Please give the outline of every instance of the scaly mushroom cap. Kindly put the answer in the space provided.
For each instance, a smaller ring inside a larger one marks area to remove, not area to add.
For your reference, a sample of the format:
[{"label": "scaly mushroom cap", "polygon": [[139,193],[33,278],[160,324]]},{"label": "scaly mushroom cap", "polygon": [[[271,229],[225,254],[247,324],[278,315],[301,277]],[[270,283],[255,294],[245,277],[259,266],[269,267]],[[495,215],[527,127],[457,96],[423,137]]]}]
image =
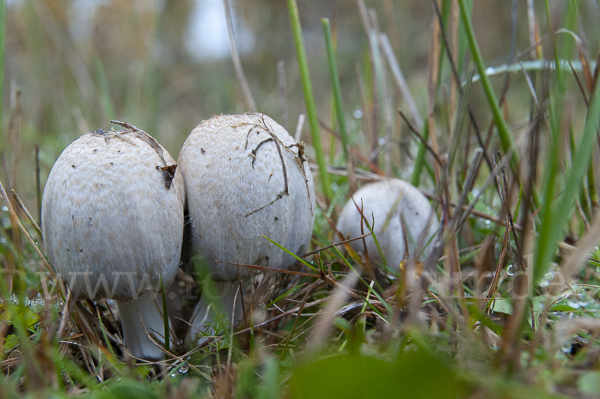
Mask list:
[{"label": "scaly mushroom cap", "polygon": [[176,164],[173,159],[151,136],[135,129],[118,132],[99,131],[83,135],[64,150],[52,168],[44,190],[42,206],[42,228],[47,253],[53,266],[77,296],[92,299],[111,298],[121,301],[129,301],[149,290],[158,291],[161,276],[166,288],[170,285],[178,271],[183,231],[184,182],[181,171],[176,170],[174,176],[167,166]]},{"label": "scaly mushroom cap", "polygon": [[[388,266],[395,267],[403,260],[405,249],[404,233],[401,220],[401,214],[404,218],[407,235],[409,258],[415,258],[416,248],[425,246],[438,229],[438,221],[427,198],[416,188],[407,182],[397,179],[391,179],[365,185],[353,194],[354,203],[351,198],[345,206],[337,224],[337,230],[345,236],[351,238],[361,236],[361,217],[354,202],[359,206],[363,205],[363,212],[369,224],[372,224],[372,213],[375,221],[374,226],[375,234],[386,259]],[[382,261],[373,237],[369,236],[365,240],[370,259],[376,262]],[[364,245],[362,240],[355,240],[350,245],[358,252],[364,253]],[[365,223],[363,227],[364,234],[369,231]],[[431,245],[425,249],[425,255],[430,251]]]},{"label": "scaly mushroom cap", "polygon": [[[237,280],[238,268],[215,261],[235,262],[287,269],[296,263],[296,259],[275,246],[261,235],[262,233],[298,255],[304,254],[310,242],[314,221],[315,198],[313,181],[308,164],[292,138],[285,129],[270,118],[261,114],[218,115],[203,122],[192,131],[181,150],[178,162],[184,174],[188,209],[191,221],[192,243],[194,251],[205,256],[214,280],[221,281]],[[250,273],[249,268],[239,267],[239,276],[243,277]]]}]

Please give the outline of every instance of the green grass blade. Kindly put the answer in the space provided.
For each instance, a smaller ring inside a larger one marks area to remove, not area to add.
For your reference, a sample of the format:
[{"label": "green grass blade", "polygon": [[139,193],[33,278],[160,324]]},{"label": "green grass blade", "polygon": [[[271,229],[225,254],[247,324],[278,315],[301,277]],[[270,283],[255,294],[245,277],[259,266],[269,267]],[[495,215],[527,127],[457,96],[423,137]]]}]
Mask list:
[{"label": "green grass blade", "polygon": [[[362,283],[366,286],[370,286],[362,277],[344,256],[336,246],[333,247],[337,254],[343,261],[353,272],[357,274]],[[380,295],[375,289],[372,292],[387,310],[390,316],[394,313],[391,307]],[[368,302],[366,298],[359,294],[366,304],[383,317],[378,310],[374,308],[373,305]],[[333,245],[333,242],[330,243]]]},{"label": "green grass blade", "polygon": [[[414,167],[410,182],[413,186],[418,187],[421,179],[421,173],[425,163],[426,148],[424,142],[419,142],[417,156],[414,165]],[[428,140],[429,135],[429,131],[427,119],[426,117],[424,121],[425,121],[421,135],[425,141]]]},{"label": "green grass blade", "polygon": [[98,78],[99,86],[101,97],[101,101],[105,116],[109,120],[117,118],[113,104],[112,98],[110,92],[108,81],[102,61],[98,56],[94,60],[94,64],[96,72]]},{"label": "green grass blade", "polygon": [[[599,125],[600,111],[600,92],[596,86],[587,115],[583,134],[571,169],[568,173],[566,180],[566,185],[558,205],[552,209],[548,224],[544,223],[539,230],[540,234],[536,248],[536,255],[534,261],[534,283],[538,283],[544,275],[557,248],[557,245],[564,227],[574,209],[575,198],[579,195],[579,187],[588,168],[594,147],[594,142]],[[550,204],[546,204],[548,209]]]},{"label": "green grass blade", "polygon": [[284,247],[280,244],[263,234],[261,234],[261,235],[275,245],[282,250],[295,258],[302,263],[316,272],[319,273],[320,271],[309,263]]},{"label": "green grass blade", "polygon": [[[505,153],[509,151],[514,145],[514,141],[508,125],[504,118],[491,84],[489,77],[485,73],[486,69],[476,40],[471,22],[469,11],[466,4],[466,0],[458,0],[459,4],[461,19],[464,27],[472,57],[480,76],[482,86],[493,115],[494,121],[496,125],[502,148]],[[518,154],[514,153],[510,164],[514,174],[518,176],[518,171],[519,159]],[[540,200],[539,195],[534,186],[533,195],[534,203],[536,207],[540,205]]]},{"label": "green grass blade", "polygon": [[321,183],[323,192],[330,201],[333,197],[333,193],[330,184],[324,152],[321,140],[319,125],[310,77],[307,59],[297,5],[296,0],[287,0],[288,9],[293,33],[304,96],[311,134],[312,143],[315,150]]},{"label": "green grass blade", "polygon": [[322,22],[325,39],[329,68],[333,93],[333,97],[335,109],[335,113],[337,117],[338,125],[341,138],[345,159],[348,159],[348,142],[343,104],[339,79],[337,63],[332,37],[329,19],[323,17]]},{"label": "green grass blade", "polygon": [[[0,96],[3,92],[4,70],[5,39],[6,31],[6,2],[3,0],[0,3]],[[2,104],[2,98],[0,98],[0,129],[3,125]],[[2,142],[2,135],[0,135],[0,148],[4,148]]]}]

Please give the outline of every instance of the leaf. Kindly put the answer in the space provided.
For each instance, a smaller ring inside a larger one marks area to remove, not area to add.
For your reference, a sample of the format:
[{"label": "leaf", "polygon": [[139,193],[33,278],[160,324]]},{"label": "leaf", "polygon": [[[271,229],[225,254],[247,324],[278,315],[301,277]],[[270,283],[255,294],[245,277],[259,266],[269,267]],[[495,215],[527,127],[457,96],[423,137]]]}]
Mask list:
[{"label": "leaf", "polygon": [[159,399],[161,396],[150,388],[157,386],[130,380],[126,380],[124,381],[120,381],[110,386],[108,390],[102,392],[92,397],[96,399],[127,399],[131,398],[146,399]]},{"label": "leaf", "polygon": [[511,314],[513,313],[512,302],[507,299],[501,298],[503,299],[495,299],[493,304],[492,307],[492,311],[498,313]]},{"label": "leaf", "polygon": [[594,371],[595,372],[590,372],[582,376],[578,381],[578,385],[579,391],[583,394],[590,395],[596,397],[600,396],[600,372]]},{"label": "leaf", "polygon": [[338,355],[324,358],[295,369],[290,382],[289,398],[295,398],[327,399],[334,398],[390,398],[394,397],[439,399],[456,398],[458,385],[454,372],[432,355],[422,350],[418,350],[403,355],[396,364],[372,357],[347,355]]}]

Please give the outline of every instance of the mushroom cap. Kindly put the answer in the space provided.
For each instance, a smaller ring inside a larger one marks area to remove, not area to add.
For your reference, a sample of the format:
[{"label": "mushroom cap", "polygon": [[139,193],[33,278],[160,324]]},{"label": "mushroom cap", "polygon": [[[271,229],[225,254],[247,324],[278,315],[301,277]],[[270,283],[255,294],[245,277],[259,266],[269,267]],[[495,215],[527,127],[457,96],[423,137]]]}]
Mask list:
[{"label": "mushroom cap", "polygon": [[299,256],[303,255],[307,249],[311,238],[314,221],[315,197],[313,179],[307,162],[298,156],[298,147],[291,147],[295,142],[285,129],[269,117],[261,114],[250,113],[241,115],[220,115],[204,121],[191,132],[180,153],[178,162],[184,174],[187,202],[191,225],[191,242],[194,253],[205,256],[209,270],[216,281],[232,281],[250,274],[250,269],[241,267],[231,266],[217,261],[258,265],[286,269],[298,261],[260,235],[263,234]]},{"label": "mushroom cap", "polygon": [[183,231],[184,185],[182,171],[176,170],[171,180],[160,167],[176,164],[172,157],[152,137],[141,131],[128,130],[119,132],[103,132],[87,133],[69,145],[62,153],[53,166],[45,186],[42,204],[42,229],[47,253],[53,266],[77,296],[91,299],[112,298],[119,301],[129,301],[149,290],[159,291],[161,277],[166,288],[170,285],[178,271]]},{"label": "mushroom cap", "polygon": [[[402,226],[401,215],[403,215],[408,236],[406,240],[408,244],[409,258],[414,258],[417,247],[422,248],[438,230],[438,221],[427,198],[416,188],[407,182],[399,179],[391,179],[365,185],[351,196],[358,206],[363,205],[363,212],[369,224],[372,225],[371,213],[374,217],[374,232],[386,259],[388,266],[396,266],[403,260],[405,251],[404,231]],[[361,235],[361,216],[351,198],[346,204],[337,223],[337,230],[348,238],[353,238]],[[370,259],[376,262],[383,262],[372,236],[368,236],[365,240]],[[363,240],[356,240],[349,244],[358,252],[364,252]],[[425,255],[430,251],[431,245],[425,248]],[[365,224],[363,228],[364,234],[369,231]],[[389,223],[385,222],[389,215]]]}]

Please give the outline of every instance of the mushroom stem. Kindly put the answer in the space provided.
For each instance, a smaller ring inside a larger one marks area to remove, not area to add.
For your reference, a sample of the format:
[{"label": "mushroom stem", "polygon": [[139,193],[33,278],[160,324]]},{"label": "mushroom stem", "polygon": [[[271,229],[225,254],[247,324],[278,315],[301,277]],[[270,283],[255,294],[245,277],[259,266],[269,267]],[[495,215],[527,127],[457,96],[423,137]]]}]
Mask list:
[{"label": "mushroom stem", "polygon": [[154,334],[156,341],[164,344],[164,326],[162,298],[159,294],[155,294],[150,292],[146,292],[133,301],[127,302],[117,302],[122,324],[124,345],[131,354],[136,357],[149,360],[156,360],[164,358],[164,352],[149,338],[148,334]]},{"label": "mushroom stem", "polygon": [[[243,318],[242,301],[242,293],[238,291],[239,281],[225,282],[219,282],[206,278],[203,284],[202,296],[196,305],[192,314],[191,324],[187,339],[188,342],[194,342],[201,344],[211,337],[219,333],[214,327],[223,326],[224,320],[219,319],[224,313],[229,321],[235,325]],[[196,340],[196,336],[201,332],[204,336]]]}]

